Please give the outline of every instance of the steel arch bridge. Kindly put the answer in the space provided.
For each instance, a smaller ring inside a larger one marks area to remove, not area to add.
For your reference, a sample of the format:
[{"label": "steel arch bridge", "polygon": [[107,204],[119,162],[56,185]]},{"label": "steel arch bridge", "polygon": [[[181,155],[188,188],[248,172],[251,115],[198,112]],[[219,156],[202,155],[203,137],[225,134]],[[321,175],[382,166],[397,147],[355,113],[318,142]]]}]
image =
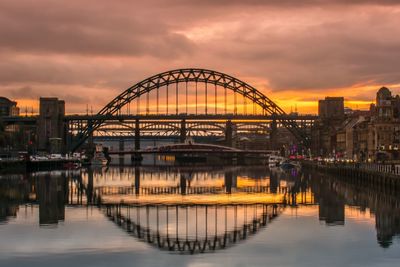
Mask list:
[{"label": "steel arch bridge", "polygon": [[[124,111],[126,108],[126,114],[132,114],[130,104],[136,100],[136,115],[147,116],[164,114],[177,116],[184,115],[188,118],[197,116],[200,108],[207,117],[213,109],[214,114],[221,114],[237,116],[239,107],[246,116],[247,114],[248,100],[253,106],[253,115],[258,112],[261,116],[268,116],[276,121],[289,130],[300,143],[306,146],[309,146],[309,138],[303,128],[290,116],[281,108],[265,95],[254,87],[232,76],[216,71],[206,69],[192,68],[179,69],[163,72],[150,77],[130,87],[116,97],[103,108],[82,127],[74,133],[76,137],[74,142],[71,147],[73,151],[80,147],[93,133],[112,120],[119,116],[123,116]],[[199,95],[199,84],[205,85],[200,97]],[[140,103],[145,101],[145,110],[141,113]],[[171,132],[176,132],[175,127],[164,127]],[[150,102],[156,107],[156,111],[150,111]],[[243,97],[243,102],[238,104],[238,96]],[[228,90],[233,97],[233,104],[232,99],[228,99]],[[155,92],[155,97],[150,97],[150,92]],[[233,107],[233,112],[228,114],[228,109]],[[172,113],[170,106],[174,106],[175,110]],[[196,111],[189,115],[189,110]],[[190,88],[189,85],[194,85],[194,88]],[[162,92],[160,88],[166,88]],[[222,97],[224,102],[219,101]],[[184,88],[178,86],[183,84]],[[175,85],[173,89],[169,87]],[[137,123],[136,128],[140,127]],[[221,89],[223,95],[221,98]]]}]

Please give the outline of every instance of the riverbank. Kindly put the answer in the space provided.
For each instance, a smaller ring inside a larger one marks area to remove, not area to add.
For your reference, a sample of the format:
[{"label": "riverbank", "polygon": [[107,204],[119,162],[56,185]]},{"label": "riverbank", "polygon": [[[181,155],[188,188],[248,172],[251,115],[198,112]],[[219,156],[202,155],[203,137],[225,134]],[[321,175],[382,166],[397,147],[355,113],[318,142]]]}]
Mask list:
[{"label": "riverbank", "polygon": [[396,191],[400,190],[400,167],[393,165],[372,164],[352,163],[328,163],[322,164],[317,162],[305,161],[303,163],[303,167],[309,169],[317,170],[317,171],[334,175],[339,179],[341,179],[362,185],[368,185],[387,190],[392,190]]},{"label": "riverbank", "polygon": [[51,170],[66,169],[72,168],[75,166],[80,166],[80,161],[75,159],[54,159],[42,160],[28,161],[20,159],[4,159],[0,161],[0,173],[22,172],[41,171]]}]

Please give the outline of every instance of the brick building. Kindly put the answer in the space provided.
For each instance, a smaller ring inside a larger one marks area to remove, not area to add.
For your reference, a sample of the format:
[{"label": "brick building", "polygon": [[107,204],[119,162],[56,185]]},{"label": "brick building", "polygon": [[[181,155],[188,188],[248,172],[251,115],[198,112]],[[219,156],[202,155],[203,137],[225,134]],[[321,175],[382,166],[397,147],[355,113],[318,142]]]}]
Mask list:
[{"label": "brick building", "polygon": [[51,151],[52,149],[51,144],[53,140],[63,140],[64,130],[65,103],[65,102],[56,98],[40,98],[39,111],[39,116],[37,122],[38,139],[37,142],[38,150],[42,150]]},{"label": "brick building", "polygon": [[4,97],[0,97],[0,117],[9,116],[19,116],[19,109],[17,106],[17,102],[9,100],[9,99]]},{"label": "brick building", "polygon": [[316,122],[312,132],[313,144],[312,150],[314,155],[331,156],[362,161],[367,161],[400,160],[399,150],[400,148],[400,99],[399,95],[393,96],[389,88],[383,87],[377,92],[376,99],[376,103],[372,104],[369,111],[345,112],[342,104],[343,98],[327,98],[319,101],[319,120]]}]

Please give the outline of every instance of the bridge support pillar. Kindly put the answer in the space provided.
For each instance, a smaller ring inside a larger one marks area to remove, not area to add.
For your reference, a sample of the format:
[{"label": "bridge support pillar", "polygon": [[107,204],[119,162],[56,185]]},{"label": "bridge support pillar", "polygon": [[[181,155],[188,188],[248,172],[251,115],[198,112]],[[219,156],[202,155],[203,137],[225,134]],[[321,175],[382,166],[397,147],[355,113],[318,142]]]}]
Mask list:
[{"label": "bridge support pillar", "polygon": [[271,149],[277,149],[277,123],[276,119],[273,119],[272,123],[271,121],[271,126],[270,139],[270,145]]},{"label": "bridge support pillar", "polygon": [[229,147],[232,147],[233,145],[233,137],[232,139],[233,131],[233,122],[232,124],[231,120],[227,120],[229,121],[226,121],[225,134],[225,145]]},{"label": "bridge support pillar", "polygon": [[181,120],[180,135],[180,142],[183,143],[185,142],[186,138],[186,133],[187,135],[186,128],[186,123],[185,119],[183,119]]},{"label": "bridge support pillar", "polygon": [[93,147],[94,143],[93,138],[93,133],[92,128],[93,130],[93,124],[92,120],[88,120],[87,123],[89,135],[88,139],[88,143],[90,147]]},{"label": "bridge support pillar", "polygon": [[135,150],[140,150],[140,126],[139,119],[136,119],[135,124]]},{"label": "bridge support pillar", "polygon": [[[136,151],[140,150],[140,123],[139,119],[136,119],[135,124],[135,135],[134,150]],[[142,161],[143,157],[142,156],[138,151],[131,156],[131,160],[134,162],[138,162]]]}]

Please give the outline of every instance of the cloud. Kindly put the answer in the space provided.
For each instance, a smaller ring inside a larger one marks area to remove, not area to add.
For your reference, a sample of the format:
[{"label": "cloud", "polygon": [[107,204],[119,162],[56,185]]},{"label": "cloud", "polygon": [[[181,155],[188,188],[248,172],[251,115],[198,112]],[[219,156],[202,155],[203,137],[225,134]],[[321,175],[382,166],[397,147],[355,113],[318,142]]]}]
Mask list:
[{"label": "cloud", "polygon": [[24,86],[22,87],[8,90],[7,94],[11,96],[13,98],[33,98],[37,95],[36,94],[32,88],[33,87],[28,86]]},{"label": "cloud", "polygon": [[0,48],[7,51],[27,52],[44,54],[53,53],[82,54],[90,56],[96,55],[105,56],[137,56],[150,55],[155,57],[166,58],[178,57],[189,53],[193,44],[184,36],[170,31],[162,22],[152,17],[140,19],[131,13],[130,9],[122,10],[113,4],[108,5],[95,2],[92,6],[93,10],[86,8],[81,5],[67,4],[60,4],[52,1],[24,2],[16,3],[12,1],[5,1],[0,7],[0,33],[1,37]]},{"label": "cloud", "polygon": [[[230,74],[255,86],[277,100],[288,92],[298,99],[304,99],[305,93],[317,97],[325,93],[331,94],[335,87],[350,96],[343,88],[353,88],[360,84],[378,87],[389,84],[400,84],[398,59],[400,54],[400,1],[339,0],[335,1],[314,0],[298,1],[291,0],[271,1],[257,0],[243,1],[233,0],[229,1],[155,0],[136,2],[122,0],[114,1],[86,1],[84,5],[77,1],[17,1],[5,0],[0,2],[0,92],[15,98],[37,98],[41,95],[56,95],[67,99],[67,110],[84,110],[86,101],[99,108],[128,87],[154,74],[171,69],[191,67],[209,68]],[[373,99],[375,91],[358,86],[357,96],[362,100]]]}]

